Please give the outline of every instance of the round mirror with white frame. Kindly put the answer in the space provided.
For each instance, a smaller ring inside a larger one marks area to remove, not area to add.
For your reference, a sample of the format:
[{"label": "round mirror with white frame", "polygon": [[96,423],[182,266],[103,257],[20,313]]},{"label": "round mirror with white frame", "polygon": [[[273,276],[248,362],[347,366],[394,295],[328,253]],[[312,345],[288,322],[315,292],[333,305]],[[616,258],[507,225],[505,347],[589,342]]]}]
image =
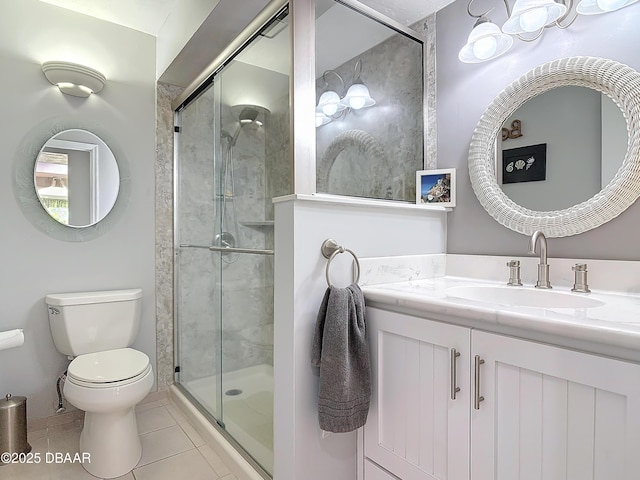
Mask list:
[{"label": "round mirror with white frame", "polygon": [[[578,234],[597,227],[616,217],[632,204],[640,194],[640,74],[628,66],[612,60],[589,57],[571,57],[550,62],[533,69],[512,83],[497,96],[480,119],[472,137],[469,154],[469,168],[471,184],[481,204],[490,215],[504,226],[520,233],[529,234],[536,230],[541,230],[549,237],[560,237]],[[595,90],[607,96],[618,106],[626,120],[627,134],[626,152],[622,164],[613,177],[606,185],[591,197],[577,204],[552,210],[534,210],[516,202],[503,191],[497,177],[495,156],[498,134],[502,135],[503,124],[527,101],[543,93],[564,86],[580,86]]]},{"label": "round mirror with white frame", "polygon": [[88,131],[79,129],[70,129],[59,132],[48,140],[40,150],[34,168],[34,184],[37,196],[43,208],[54,220],[69,227],[80,228],[94,225],[106,217],[114,206],[118,196],[120,181],[120,176],[117,162],[109,146],[96,135]]}]

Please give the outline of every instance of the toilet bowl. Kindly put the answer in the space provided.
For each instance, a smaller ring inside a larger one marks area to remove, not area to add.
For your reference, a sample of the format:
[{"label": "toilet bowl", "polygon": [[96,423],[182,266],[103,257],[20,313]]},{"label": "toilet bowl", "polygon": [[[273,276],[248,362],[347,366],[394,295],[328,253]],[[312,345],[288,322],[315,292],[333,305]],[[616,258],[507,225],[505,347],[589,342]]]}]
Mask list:
[{"label": "toilet bowl", "polygon": [[136,337],[140,323],[142,290],[138,289],[51,294],[45,298],[49,313],[49,321],[53,340],[57,350],[72,359],[68,367],[64,395],[69,403],[85,412],[84,426],[80,436],[80,452],[89,454],[90,460],[81,464],[91,474],[100,478],[113,478],[125,475],[137,465],[142,454],[134,408],[150,391],[154,382],[152,367],[147,355],[129,347]]},{"label": "toilet bowl", "polygon": [[90,462],[83,462],[83,467],[91,474],[100,478],[113,478],[121,476],[132,470],[141,459],[142,449],[137,428],[134,407],[149,393],[154,381],[152,369],[147,356],[143,353],[130,348],[85,354],[75,358],[68,367],[67,379],[64,388],[64,394],[69,403],[85,412],[84,426],[80,438],[80,451],[90,455]]}]

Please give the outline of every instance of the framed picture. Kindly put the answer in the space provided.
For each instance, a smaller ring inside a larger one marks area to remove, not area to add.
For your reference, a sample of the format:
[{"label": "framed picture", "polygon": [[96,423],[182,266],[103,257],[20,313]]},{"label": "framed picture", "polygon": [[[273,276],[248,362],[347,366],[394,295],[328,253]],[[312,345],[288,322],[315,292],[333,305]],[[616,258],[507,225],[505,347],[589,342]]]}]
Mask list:
[{"label": "framed picture", "polygon": [[538,181],[542,181],[546,179],[546,154],[547,144],[534,145],[504,150],[502,152],[502,184]]},{"label": "framed picture", "polygon": [[455,194],[455,169],[440,169],[438,170],[424,170],[416,172],[416,204],[421,205],[436,205],[446,207],[454,207],[456,199]]}]

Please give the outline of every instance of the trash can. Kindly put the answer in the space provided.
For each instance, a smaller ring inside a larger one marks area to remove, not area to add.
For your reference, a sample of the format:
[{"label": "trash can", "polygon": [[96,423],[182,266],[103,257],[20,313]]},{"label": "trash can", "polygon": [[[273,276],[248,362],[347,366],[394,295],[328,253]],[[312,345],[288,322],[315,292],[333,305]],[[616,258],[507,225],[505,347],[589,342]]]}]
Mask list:
[{"label": "trash can", "polygon": [[[18,396],[14,397],[10,394],[7,394],[4,399],[0,400],[0,453],[8,453],[12,454],[29,453],[31,448],[27,441],[27,426],[26,397]],[[0,459],[0,466],[5,464]]]}]

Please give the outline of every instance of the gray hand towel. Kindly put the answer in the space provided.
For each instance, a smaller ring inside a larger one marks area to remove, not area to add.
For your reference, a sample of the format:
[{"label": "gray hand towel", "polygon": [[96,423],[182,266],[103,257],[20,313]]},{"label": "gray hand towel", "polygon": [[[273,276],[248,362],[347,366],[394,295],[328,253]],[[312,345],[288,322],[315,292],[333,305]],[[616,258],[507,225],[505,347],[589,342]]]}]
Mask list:
[{"label": "gray hand towel", "polygon": [[312,365],[319,367],[319,399],[318,403],[319,423],[322,430],[333,432],[347,432],[357,429],[365,424],[368,412],[371,390],[369,348],[367,339],[364,313],[365,307],[362,291],[356,283],[344,288],[329,287],[326,291],[318,314],[312,349]]}]

